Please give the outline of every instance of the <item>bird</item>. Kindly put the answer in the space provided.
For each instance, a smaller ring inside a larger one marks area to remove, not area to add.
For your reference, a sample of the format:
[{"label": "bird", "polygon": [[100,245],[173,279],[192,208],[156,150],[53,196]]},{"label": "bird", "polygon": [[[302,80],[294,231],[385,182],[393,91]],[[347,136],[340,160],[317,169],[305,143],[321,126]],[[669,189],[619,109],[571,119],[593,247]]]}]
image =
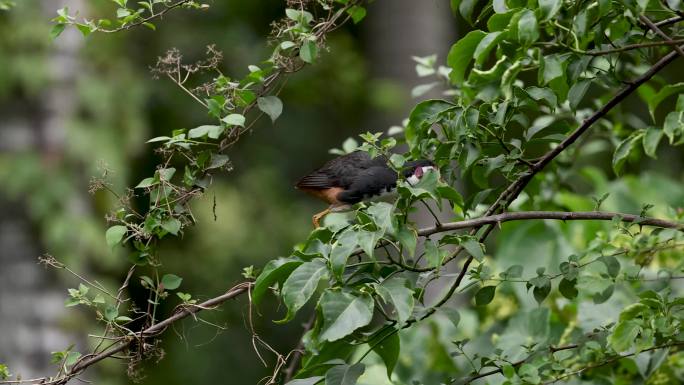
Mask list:
[{"label": "bird", "polygon": [[[370,201],[390,199],[396,195],[396,189],[399,173],[388,165],[388,159],[382,155],[372,158],[366,151],[355,151],[330,160],[321,167],[303,177],[296,183],[295,188],[314,196],[328,203],[328,208],[316,214],[311,218],[315,229],[320,227],[320,220],[330,212],[337,212],[350,210],[352,205],[364,201]],[[428,171],[437,169],[436,165],[430,160],[417,160],[406,162],[400,173],[410,185],[416,185]]]}]

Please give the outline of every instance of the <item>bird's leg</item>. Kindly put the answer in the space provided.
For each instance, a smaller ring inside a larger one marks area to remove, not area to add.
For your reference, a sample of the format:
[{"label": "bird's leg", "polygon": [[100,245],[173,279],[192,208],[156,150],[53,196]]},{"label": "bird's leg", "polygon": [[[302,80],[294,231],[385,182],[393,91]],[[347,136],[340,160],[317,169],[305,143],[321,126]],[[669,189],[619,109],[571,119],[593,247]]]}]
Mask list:
[{"label": "bird's leg", "polygon": [[316,214],[312,217],[312,221],[315,229],[320,227],[319,221],[326,215],[331,212],[331,210],[332,206],[329,207],[323,211]]}]

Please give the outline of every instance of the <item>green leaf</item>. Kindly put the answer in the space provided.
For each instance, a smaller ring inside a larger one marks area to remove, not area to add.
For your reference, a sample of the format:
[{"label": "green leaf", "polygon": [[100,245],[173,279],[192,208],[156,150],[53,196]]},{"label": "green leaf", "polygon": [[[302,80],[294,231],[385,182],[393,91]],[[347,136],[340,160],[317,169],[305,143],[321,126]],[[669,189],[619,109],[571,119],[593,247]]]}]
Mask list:
[{"label": "green leaf", "polygon": [[474,239],[468,239],[462,244],[466,251],[478,261],[481,262],[484,258],[484,254],[483,245]]},{"label": "green leaf", "polygon": [[413,291],[406,286],[406,280],[398,277],[393,277],[384,281],[379,285],[375,285],[376,291],[386,304],[390,304],[393,306],[396,312],[399,325],[403,325],[409,318],[412,314],[415,302],[414,303]]},{"label": "green leaf", "polygon": [[5,380],[12,376],[9,371],[9,368],[5,365],[0,363],[0,380]]},{"label": "green leaf", "polygon": [[177,218],[172,217],[165,219],[161,224],[162,228],[168,232],[174,235],[177,235],[180,230],[182,225],[180,221]]},{"label": "green leaf", "polygon": [[523,380],[525,384],[538,384],[541,382],[541,378],[539,377],[537,368],[531,364],[526,363],[521,365],[518,371],[519,377]]},{"label": "green leaf", "polygon": [[417,199],[427,198],[428,197],[433,199],[438,200],[436,193],[437,188],[439,183],[439,175],[438,171],[428,171],[420,180],[416,185],[407,187],[413,197]]},{"label": "green leaf", "polygon": [[529,284],[534,286],[533,295],[536,301],[540,304],[546,299],[551,290],[551,283],[549,277],[544,275],[541,275],[529,280]]},{"label": "green leaf", "polygon": [[578,291],[576,287],[577,279],[571,280],[564,278],[560,282],[558,288],[560,293],[566,298],[572,300],[576,298],[578,294]]},{"label": "green leaf", "polygon": [[228,125],[244,127],[245,122],[245,118],[243,115],[234,113],[228,115],[221,119],[222,121]]},{"label": "green leaf", "polygon": [[264,97],[258,97],[257,102],[258,108],[269,116],[273,123],[282,113],[283,109],[283,104],[281,100],[276,96],[268,96]]},{"label": "green leaf", "polygon": [[615,256],[610,255],[606,255],[599,258],[599,261],[603,263],[606,267],[608,273],[611,277],[616,278],[619,274],[621,266],[619,262]]},{"label": "green leaf", "polygon": [[161,168],[163,169],[158,169],[157,172],[161,181],[170,181],[174,175],[177,169],[173,168]]},{"label": "green leaf", "polygon": [[50,32],[50,36],[53,40],[57,38],[65,29],[67,24],[59,23],[53,26]]},{"label": "green leaf", "polygon": [[638,141],[644,133],[634,134],[623,140],[617,147],[614,153],[612,162],[613,170],[618,175],[622,167]]},{"label": "green leaf", "polygon": [[397,330],[392,329],[387,333],[392,333],[387,337],[383,338],[378,344],[373,347],[373,351],[380,356],[386,366],[387,376],[390,381],[392,373],[398,361],[400,352],[400,340]]},{"label": "green leaf", "polygon": [[475,60],[476,65],[482,65],[487,59],[491,50],[496,47],[499,41],[503,37],[502,32],[499,31],[495,32],[487,33],[479,42],[473,54],[473,57]]},{"label": "green leaf", "polygon": [[357,383],[358,379],[365,371],[365,365],[361,363],[357,363],[353,365],[338,365],[328,370],[325,376],[325,385],[354,385]]},{"label": "green leaf", "polygon": [[514,377],[516,373],[515,374],[515,370],[513,366],[509,364],[507,364],[502,367],[502,373],[506,378],[510,379]]},{"label": "green leaf", "polygon": [[357,234],[358,245],[368,256],[372,258],[374,254],[374,250],[377,243],[381,238],[382,234],[376,231],[372,231],[360,230]]},{"label": "green leaf", "polygon": [[631,347],[638,335],[640,330],[639,324],[633,320],[619,321],[608,340],[609,346],[618,353],[626,351]]},{"label": "green leaf", "polygon": [[333,272],[338,279],[341,279],[345,269],[348,258],[355,249],[358,244],[358,233],[351,228],[344,231],[339,237],[333,245],[330,255],[330,261]]},{"label": "green leaf", "polygon": [[458,327],[458,326],[460,322],[460,316],[459,312],[455,309],[447,307],[441,307],[437,309],[439,310],[438,311],[446,316],[452,323],[454,327]]},{"label": "green leaf", "polygon": [[684,112],[679,111],[675,111],[669,113],[666,117],[663,127],[664,133],[668,138],[671,145],[674,141],[675,137],[681,135],[684,130]]},{"label": "green leaf", "polygon": [[355,5],[348,9],[347,12],[351,17],[355,25],[356,24],[358,23],[365,18],[367,12],[365,8],[361,6]]},{"label": "green leaf", "polygon": [[485,286],[480,288],[475,295],[475,304],[478,306],[483,306],[489,304],[493,299],[495,295],[496,286]]},{"label": "green leaf", "polygon": [[493,8],[496,14],[502,14],[508,12],[509,10],[506,4],[506,0],[493,0],[492,5]]},{"label": "green leaf", "polygon": [[359,328],[368,325],[372,319],[374,302],[372,297],[366,293],[362,293],[358,296],[348,293],[330,290],[326,290],[323,294],[320,300],[320,305],[324,321],[320,336],[320,340],[331,341],[339,340],[352,333]]},{"label": "green leaf", "polygon": [[570,106],[573,111],[577,109],[578,106],[585,94],[591,84],[591,79],[582,79],[573,84],[568,93],[568,99]]},{"label": "green leaf", "polygon": [[533,11],[529,10],[524,10],[518,22],[518,39],[523,46],[528,46],[535,42],[539,38],[539,34],[537,20],[535,15]]},{"label": "green leaf", "polygon": [[477,4],[477,0],[460,0],[460,3],[458,7],[460,12],[464,19],[470,23],[472,23],[472,18],[474,9],[476,4]]},{"label": "green leaf", "polygon": [[118,311],[115,305],[110,305],[106,307],[104,315],[106,320],[110,321],[114,321],[117,317],[118,315]]},{"label": "green leaf", "polygon": [[425,256],[427,261],[430,268],[440,267],[444,259],[444,253],[437,247],[436,243],[429,239],[426,239],[424,244],[425,250]]},{"label": "green leaf", "polygon": [[308,262],[304,263],[297,267],[289,276],[283,285],[282,292],[282,298],[288,310],[286,317],[277,323],[283,323],[291,320],[299,309],[306,304],[311,297],[318,286],[320,281],[328,278],[328,268],[324,259],[318,258]]},{"label": "green leaf", "polygon": [[653,120],[655,121],[655,113],[658,105],[668,97],[679,92],[684,91],[684,81],[679,83],[667,85],[663,87],[652,97],[647,102],[650,114]]},{"label": "green leaf", "polygon": [[557,12],[561,9],[562,4],[562,0],[538,0],[539,8],[541,11],[541,18],[543,22],[549,20],[555,16]]},{"label": "green leaf", "polygon": [[92,33],[93,31],[93,27],[87,24],[76,23],[76,28],[81,32],[84,37],[86,37]]},{"label": "green leaf", "polygon": [[149,177],[144,179],[134,188],[146,188],[150,187],[159,183],[156,179],[152,177]]},{"label": "green leaf", "polygon": [[162,283],[164,289],[167,290],[174,290],[181,286],[182,280],[182,278],[176,275],[172,274],[166,274],[162,277],[161,281],[161,285]]},{"label": "green leaf", "polygon": [[642,303],[634,303],[624,308],[620,314],[619,321],[623,321],[635,319],[636,317],[646,313],[650,313],[650,308]]},{"label": "green leaf", "polygon": [[612,295],[614,293],[615,285],[611,283],[601,292],[595,294],[592,298],[593,302],[596,304],[600,304],[606,302]]},{"label": "green leaf", "polygon": [[[502,31],[508,27],[512,18],[517,12],[517,10],[510,10],[504,13],[497,13],[488,18],[487,27],[489,31]],[[493,2],[495,3],[498,1],[496,0]],[[503,2],[503,0],[500,1]]]},{"label": "green leaf", "polygon": [[504,273],[506,278],[511,279],[519,278],[522,276],[523,270],[523,266],[521,265],[512,265],[507,269],[505,273]]},{"label": "green leaf", "polygon": [[314,385],[318,383],[325,378],[322,376],[313,376],[315,377],[311,377],[303,379],[295,379],[288,382],[284,385]]},{"label": "green leaf", "polygon": [[411,257],[415,256],[415,252],[417,245],[417,234],[415,230],[406,227],[402,227],[395,235],[397,239],[404,248],[404,250],[408,252]]},{"label": "green leaf", "polygon": [[447,62],[448,65],[452,70],[449,75],[452,83],[461,86],[465,78],[465,73],[468,66],[472,60],[474,52],[480,42],[486,34],[482,31],[476,30],[470,32],[453,45],[448,53]]},{"label": "green leaf", "polygon": [[391,229],[392,223],[392,217],[394,206],[391,204],[384,202],[377,202],[367,209],[368,215],[372,218],[374,223],[383,234]]},{"label": "green leaf", "polygon": [[308,40],[303,43],[300,49],[299,55],[302,60],[307,63],[313,63],[318,55],[318,48],[316,42]]},{"label": "green leaf", "polygon": [[525,90],[535,101],[542,101],[546,103],[550,108],[555,109],[558,105],[557,96],[551,89],[544,87],[545,88],[535,87],[529,87]]},{"label": "green leaf", "polygon": [[107,245],[111,248],[119,244],[127,232],[127,226],[116,225],[109,228],[106,232],[105,236]]},{"label": "green leaf", "polygon": [[209,125],[204,125],[192,129],[188,131],[188,138],[190,139],[201,138],[207,136],[212,139],[218,139],[225,129],[223,126]]},{"label": "green leaf", "polygon": [[541,79],[540,83],[543,85],[549,84],[549,83],[558,78],[564,77],[564,61],[557,55],[554,54],[543,57],[543,68],[541,72]]}]

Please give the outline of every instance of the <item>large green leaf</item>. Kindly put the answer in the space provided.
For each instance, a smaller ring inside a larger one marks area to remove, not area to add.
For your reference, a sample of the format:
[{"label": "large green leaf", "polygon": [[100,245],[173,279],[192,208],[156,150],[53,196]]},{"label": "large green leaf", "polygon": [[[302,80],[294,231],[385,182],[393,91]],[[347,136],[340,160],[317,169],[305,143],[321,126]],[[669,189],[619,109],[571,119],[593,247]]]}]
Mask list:
[{"label": "large green leaf", "polygon": [[477,306],[483,306],[489,304],[493,299],[495,295],[496,286],[485,286],[480,288],[475,295],[475,302]]},{"label": "large green leaf", "polygon": [[609,345],[618,353],[626,351],[631,347],[640,331],[640,327],[637,321],[631,320],[625,320],[618,323],[608,339]]},{"label": "large green leaf", "polygon": [[391,229],[392,223],[392,217],[394,206],[391,204],[384,202],[377,202],[367,209],[367,214],[371,217],[378,228],[383,234]]},{"label": "large green leaf", "polygon": [[536,17],[533,11],[529,10],[524,10],[518,22],[518,39],[523,46],[528,46],[535,42],[539,37],[538,25]]},{"label": "large green leaf", "polygon": [[298,379],[292,380],[286,383],[285,385],[314,385],[318,383],[324,379],[324,377],[322,376],[313,376],[315,377],[311,377],[303,379]]},{"label": "large green leaf", "polygon": [[632,135],[622,141],[617,147],[614,153],[612,162],[613,170],[618,175],[622,167],[632,151],[633,151],[644,132],[640,132]]},{"label": "large green leaf", "polygon": [[661,88],[656,94],[649,98],[647,102],[650,114],[655,122],[655,113],[658,105],[668,97],[674,94],[684,91],[684,81],[679,83],[667,85]]},{"label": "large green leaf", "polygon": [[345,269],[348,258],[355,249],[358,244],[358,233],[353,228],[349,228],[342,233],[333,245],[330,254],[330,258],[333,274],[339,279],[341,279]]},{"label": "large green leaf", "polygon": [[288,309],[286,317],[284,319],[276,322],[283,323],[292,320],[297,311],[310,299],[318,286],[321,280],[328,278],[328,268],[324,259],[318,258],[308,262],[304,263],[297,267],[289,276],[283,285],[282,294],[283,300]]},{"label": "large green leaf", "polygon": [[447,64],[452,70],[449,76],[453,83],[460,86],[463,82],[465,78],[465,73],[468,66],[472,60],[475,51],[478,45],[485,35],[485,32],[478,30],[470,32],[451,47],[447,57]]},{"label": "large green leaf", "polygon": [[568,99],[570,106],[572,110],[576,110],[579,104],[586,93],[592,81],[591,79],[582,79],[575,82],[568,92]]},{"label": "large green leaf", "polygon": [[670,144],[674,143],[674,141],[677,136],[681,136],[684,131],[684,111],[673,111],[668,114],[664,122],[663,129],[664,134],[668,137]]},{"label": "large green leaf", "polygon": [[369,257],[373,258],[374,254],[374,250],[377,243],[382,237],[382,232],[378,231],[372,231],[360,230],[357,234],[358,245]]},{"label": "large green leaf", "polygon": [[276,96],[270,95],[272,96],[258,97],[257,102],[258,108],[269,116],[273,123],[281,114],[283,110],[283,104],[281,100]]},{"label": "large green leaf", "polygon": [[558,55],[553,54],[544,57],[542,61],[542,65],[540,68],[540,77],[539,82],[543,85],[549,84],[553,80],[559,78],[564,77],[565,65],[565,61]]},{"label": "large green leaf", "polygon": [[556,14],[560,9],[562,5],[562,0],[538,0],[539,6],[540,11],[541,9],[541,20],[545,21],[549,20],[556,15]]},{"label": "large green leaf", "polygon": [[322,311],[324,323],[320,336],[320,340],[331,341],[339,340],[350,334],[359,328],[367,325],[372,320],[374,301],[370,295],[366,293],[355,295],[348,293],[335,290],[326,290],[320,300],[320,306]]},{"label": "large green leaf", "polygon": [[406,286],[406,280],[398,277],[393,277],[376,286],[375,284],[376,291],[385,302],[394,306],[399,324],[404,324],[412,314],[414,306],[414,302],[413,291]]},{"label": "large green leaf", "polygon": [[282,283],[290,274],[294,269],[303,263],[302,261],[288,258],[280,258],[269,261],[255,281],[251,296],[254,303],[258,305],[270,286],[277,282]]},{"label": "large green leaf", "polygon": [[409,256],[413,257],[417,246],[417,233],[414,229],[406,227],[401,227],[399,231],[394,235],[397,239],[404,248],[404,250],[408,252]]},{"label": "large green leaf", "polygon": [[361,363],[358,363],[353,365],[339,365],[329,369],[325,376],[325,385],[354,385],[357,383],[358,379],[365,371],[365,365]]},{"label": "large green leaf", "polygon": [[426,239],[424,243],[425,253],[425,259],[427,260],[429,268],[434,268],[440,266],[446,256],[446,250],[441,249],[437,247],[436,243],[429,239]]},{"label": "large green leaf", "polygon": [[496,46],[503,36],[501,31],[497,31],[495,32],[487,33],[478,44],[474,50],[473,57],[477,65],[482,65],[486,61],[489,56],[490,51]]},{"label": "large green leaf", "polygon": [[[388,335],[384,334],[381,338],[383,339],[373,347],[373,351],[380,356],[385,364],[388,379],[391,379],[391,375],[399,358],[400,350],[400,340],[397,330],[391,329],[386,333],[392,333]],[[375,343],[373,340],[371,344]]]},{"label": "large green leaf", "polygon": [[127,232],[127,226],[116,225],[109,228],[106,232],[105,236],[107,245],[111,248],[119,244],[123,239],[123,238]]}]

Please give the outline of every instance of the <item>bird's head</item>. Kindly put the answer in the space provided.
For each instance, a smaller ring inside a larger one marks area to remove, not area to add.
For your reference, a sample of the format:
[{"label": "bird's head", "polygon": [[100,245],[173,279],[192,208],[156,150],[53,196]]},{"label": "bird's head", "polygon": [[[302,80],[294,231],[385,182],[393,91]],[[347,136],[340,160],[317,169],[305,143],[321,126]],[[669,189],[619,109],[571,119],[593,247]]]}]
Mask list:
[{"label": "bird's head", "polygon": [[436,165],[432,161],[428,160],[418,160],[414,161],[410,161],[405,163],[403,173],[402,171],[404,177],[411,186],[416,185],[427,172],[431,170],[437,170]]}]

